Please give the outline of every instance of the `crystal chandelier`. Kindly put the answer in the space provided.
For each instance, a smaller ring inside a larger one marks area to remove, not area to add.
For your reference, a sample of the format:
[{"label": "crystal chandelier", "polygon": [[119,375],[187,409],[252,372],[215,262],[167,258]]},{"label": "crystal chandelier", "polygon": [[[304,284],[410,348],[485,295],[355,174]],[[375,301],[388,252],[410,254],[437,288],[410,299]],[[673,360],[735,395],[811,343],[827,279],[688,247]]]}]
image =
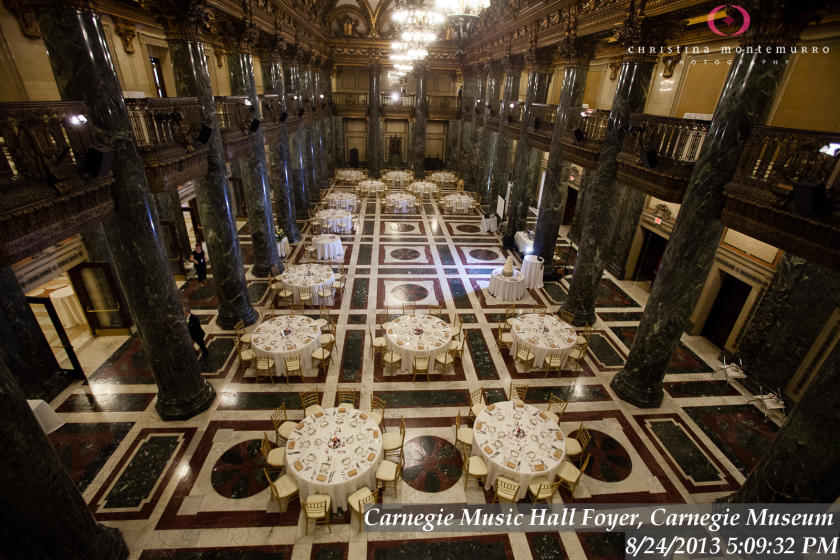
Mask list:
[{"label": "crystal chandelier", "polygon": [[421,0],[398,0],[393,16],[393,23],[396,30],[397,41],[392,44],[392,50],[391,59],[400,63],[409,63],[416,60],[421,60],[428,56],[427,46],[438,38],[439,27],[444,21],[444,15],[429,6],[425,6]]},{"label": "crystal chandelier", "polygon": [[489,7],[490,3],[489,0],[436,0],[436,7],[447,15],[448,25],[452,32],[452,39],[455,40],[462,52],[475,30],[480,15],[483,10]]}]

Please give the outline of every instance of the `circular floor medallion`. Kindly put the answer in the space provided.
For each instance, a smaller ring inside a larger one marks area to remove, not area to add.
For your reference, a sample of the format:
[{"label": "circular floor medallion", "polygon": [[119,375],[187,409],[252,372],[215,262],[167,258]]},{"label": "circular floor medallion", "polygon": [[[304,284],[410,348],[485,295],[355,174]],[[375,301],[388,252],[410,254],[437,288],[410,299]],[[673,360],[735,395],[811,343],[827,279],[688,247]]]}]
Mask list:
[{"label": "circular floor medallion", "polygon": [[448,441],[442,438],[434,436],[420,436],[405,443],[404,448],[405,465],[403,471],[403,479],[408,485],[417,490],[429,493],[437,493],[449,489],[457,483],[461,476],[463,468],[463,460],[458,450]]},{"label": "circular floor medallion", "polygon": [[413,231],[417,228],[413,225],[402,223],[389,223],[387,227],[389,231],[396,232],[408,232]]},{"label": "circular floor medallion", "polygon": [[390,252],[390,256],[395,259],[405,261],[410,261],[415,260],[421,257],[421,253],[415,249],[407,248],[400,248],[394,250]]},{"label": "circular floor medallion", "polygon": [[406,302],[417,302],[426,299],[429,295],[428,289],[422,286],[414,284],[403,284],[393,288],[391,291],[391,295],[398,300]]},{"label": "circular floor medallion", "polygon": [[[589,429],[592,438],[585,452],[591,456],[586,469],[585,474],[600,481],[613,483],[622,481],[629,477],[632,470],[632,461],[629,454],[619,442],[605,433]],[[568,436],[574,437],[576,432]]]},{"label": "circular floor medallion", "polygon": [[[216,492],[223,497],[234,499],[243,499],[257,494],[269,487],[264,475],[265,461],[260,449],[262,439],[253,439],[238,443],[223,453],[214,465],[211,475],[211,484]],[[271,481],[276,480],[278,473],[270,473]]]},{"label": "circular floor medallion", "polygon": [[501,257],[498,252],[492,250],[486,249],[474,249],[469,252],[469,255],[476,260],[487,261],[492,261],[499,260]]},{"label": "circular floor medallion", "polygon": [[477,233],[481,231],[480,227],[473,225],[468,224],[464,225],[459,225],[455,227],[459,232],[468,233]]}]

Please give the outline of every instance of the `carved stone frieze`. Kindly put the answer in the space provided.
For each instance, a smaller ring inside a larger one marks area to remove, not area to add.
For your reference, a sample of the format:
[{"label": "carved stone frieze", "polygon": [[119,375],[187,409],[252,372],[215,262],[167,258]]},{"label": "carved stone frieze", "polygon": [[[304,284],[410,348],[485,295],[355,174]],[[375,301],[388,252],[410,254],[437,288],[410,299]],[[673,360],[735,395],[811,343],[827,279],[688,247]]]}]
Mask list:
[{"label": "carved stone frieze", "polygon": [[124,51],[127,54],[134,54],[135,52],[133,41],[136,34],[135,26],[133,22],[122,18],[114,18],[115,32],[120,38],[122,42]]},{"label": "carved stone frieze", "polygon": [[676,54],[672,55],[662,56],[663,68],[662,77],[666,79],[673,77],[675,70],[676,65],[678,64],[681,58],[681,54]]},{"label": "carved stone frieze", "polygon": [[205,27],[210,15],[206,0],[141,0],[142,7],[148,10],[154,15],[157,22],[163,27],[166,38],[172,40],[201,41]]},{"label": "carved stone frieze", "polygon": [[3,3],[7,10],[17,19],[20,29],[24,36],[34,39],[40,39],[41,35],[37,19],[37,15],[32,4],[24,0],[3,0]]}]

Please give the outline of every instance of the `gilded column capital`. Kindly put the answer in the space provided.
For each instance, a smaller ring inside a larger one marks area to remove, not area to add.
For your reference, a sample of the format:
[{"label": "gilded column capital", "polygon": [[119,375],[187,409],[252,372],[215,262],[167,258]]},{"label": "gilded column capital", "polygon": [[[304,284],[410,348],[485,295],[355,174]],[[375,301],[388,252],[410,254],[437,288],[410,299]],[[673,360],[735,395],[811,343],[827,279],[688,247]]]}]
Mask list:
[{"label": "gilded column capital", "polygon": [[644,15],[644,9],[643,5],[629,12],[627,19],[613,30],[613,36],[621,47],[625,49],[624,62],[641,62],[654,63],[658,61],[659,49],[666,41],[684,30],[689,22],[671,17],[649,18]]},{"label": "gilded column capital", "polygon": [[594,58],[597,50],[604,44],[603,40],[592,36],[580,37],[568,36],[558,44],[558,54],[565,63],[565,68],[583,69],[587,69]]},{"label": "gilded column capital", "polygon": [[505,73],[505,69],[503,65],[501,60],[490,59],[484,63],[483,73],[489,77],[493,77],[497,79],[502,78]]},{"label": "gilded column capital", "polygon": [[727,16],[738,22],[743,22],[745,18],[749,18],[749,26],[740,38],[741,46],[762,46],[771,47],[796,45],[802,31],[811,22],[819,21],[827,12],[832,3],[827,0],[798,0],[794,2],[783,0],[743,0],[739,6],[729,6],[725,9]]},{"label": "gilded column capital", "polygon": [[381,75],[382,70],[383,66],[381,61],[378,56],[372,56],[368,58],[366,63],[366,67],[369,73],[377,76]]},{"label": "gilded column capital", "polygon": [[521,55],[511,55],[508,51],[500,60],[501,67],[506,75],[520,75],[524,67],[524,62]]},{"label": "gilded column capital", "polygon": [[165,35],[168,40],[182,40],[192,42],[199,42],[203,40],[203,33],[210,13],[205,0],[141,0],[141,6],[145,9],[151,11],[158,23],[163,27]]}]

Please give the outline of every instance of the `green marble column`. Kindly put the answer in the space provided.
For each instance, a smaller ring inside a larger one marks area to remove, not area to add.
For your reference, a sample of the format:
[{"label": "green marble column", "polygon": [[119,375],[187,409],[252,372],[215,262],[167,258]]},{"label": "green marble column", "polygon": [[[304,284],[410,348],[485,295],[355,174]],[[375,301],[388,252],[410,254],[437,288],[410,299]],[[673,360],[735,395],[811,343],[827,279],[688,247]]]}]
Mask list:
[{"label": "green marble column", "polygon": [[367,65],[369,75],[368,118],[367,162],[369,173],[372,178],[380,178],[383,160],[384,140],[380,132],[381,98],[381,82],[382,64],[377,60],[370,60]]},{"label": "green marble column", "polygon": [[491,180],[494,166],[495,150],[499,129],[493,130],[490,123],[491,111],[496,114],[498,110],[499,100],[504,81],[504,71],[500,63],[491,61],[484,66],[488,76],[483,113],[482,146],[483,158],[478,170],[482,174],[478,186],[478,192],[482,201],[482,209],[486,214],[495,208],[495,199],[491,199]]},{"label": "green marble column", "polygon": [[1,455],[0,467],[0,499],[4,505],[0,514],[0,550],[5,560],[61,559],[66,560],[125,560],[130,553],[119,529],[108,527],[97,522],[48,438],[44,433],[29,406],[24,395],[4,362],[0,360],[0,445],[9,451]]},{"label": "green marble column", "polygon": [[483,148],[483,139],[484,131],[483,126],[484,110],[487,82],[487,71],[482,64],[476,74],[475,89],[475,105],[479,110],[477,115],[473,109],[473,122],[469,128],[469,135],[466,139],[470,156],[467,163],[468,176],[465,180],[465,190],[477,192],[484,175],[484,161],[485,152]]},{"label": "green marble column", "polygon": [[[713,263],[715,254],[724,229],[721,220],[724,186],[732,177],[752,127],[763,123],[771,106],[786,67],[782,55],[762,53],[736,54],[691,178],[634,342],[624,368],[615,377],[611,385],[621,399],[643,408],[658,407],[663,399],[662,383],[666,368],[679,342],[684,328],[696,304]],[[585,227],[583,243],[589,233]],[[596,206],[598,201],[594,199],[589,206]]]},{"label": "green marble column", "polygon": [[[306,170],[307,184],[312,187],[307,189],[308,198],[310,205],[316,205],[319,201],[319,192],[322,187],[320,165],[320,152],[318,141],[317,124],[313,122],[304,127],[304,160],[306,164]],[[305,115],[311,118],[314,116],[315,102],[314,96],[315,90],[311,59],[305,64],[300,64],[301,89],[304,99],[309,99],[311,104]]]},{"label": "green marble column", "polygon": [[[289,143],[291,159],[290,167],[293,185],[295,208],[298,221],[307,221],[310,205],[307,191],[309,186],[306,179],[306,171],[304,148],[305,132],[301,121],[295,131],[289,133]],[[287,88],[298,106],[302,106],[302,98],[300,78],[300,72],[296,56],[289,56],[284,67],[284,76]],[[297,107],[293,107],[289,113],[297,117]]]},{"label": "green marble column", "polygon": [[[291,156],[289,144],[289,134],[287,124],[288,120],[281,124],[279,141],[270,146],[269,163],[271,170],[270,176],[274,179],[274,205],[278,225],[287,235],[291,243],[299,242],[302,238],[296,220],[296,214],[291,167]],[[275,52],[263,52],[261,58],[261,64],[264,94],[277,94],[281,112],[287,111],[285,96],[285,87],[283,71],[279,55]]]},{"label": "green marble column", "polygon": [[605,267],[612,275],[621,280],[628,279],[628,273],[626,266],[640,221],[647,195],[640,191],[619,183],[616,199],[616,218],[611,237],[607,245],[611,250],[607,253]]},{"label": "green marble column", "polygon": [[512,146],[513,142],[505,136],[504,132],[507,118],[511,111],[510,104],[518,105],[518,97],[522,72],[521,61],[507,57],[502,59],[501,63],[505,72],[502,93],[502,100],[499,117],[499,127],[497,131],[496,142],[494,148],[493,165],[490,183],[489,203],[491,210],[495,210],[499,195],[504,199],[507,194],[507,187],[511,173]]},{"label": "green marble column", "polygon": [[534,246],[534,254],[544,259],[544,275],[551,275],[555,273],[554,252],[567,199],[567,185],[569,174],[569,163],[563,160],[563,147],[562,140],[565,134],[567,111],[569,107],[579,107],[582,102],[589,65],[594,53],[595,44],[587,43],[583,45],[573,45],[567,52],[567,64],[564,72],[552,135],[546,174],[535,233]]},{"label": "green marble column", "polygon": [[91,110],[91,121],[97,132],[97,139],[114,150],[113,171],[115,178],[112,194],[115,204],[115,221],[106,223],[106,235],[158,388],[156,411],[165,420],[188,419],[207,409],[213,401],[216,392],[200,373],[192,340],[189,335],[179,293],[160,243],[160,225],[119,83],[114,72],[99,15],[89,11],[53,5],[41,8],[38,21],[61,98],[84,101]]},{"label": "green marble column", "polygon": [[621,149],[624,134],[621,129],[629,123],[630,113],[642,113],[646,105],[653,73],[657,63],[656,55],[626,55],[623,61],[595,176],[591,190],[588,194],[587,209],[574,272],[564,309],[575,313],[574,325],[595,324],[595,295],[599,286],[606,263],[606,255],[612,249],[609,245],[618,217],[618,201],[627,187],[617,183],[617,156]]},{"label": "green marble column", "polygon": [[[250,153],[239,158],[244,188],[254,256],[254,264],[250,271],[256,277],[267,277],[271,269],[278,265],[279,259],[274,231],[273,210],[269,187],[268,170],[264,145],[264,136],[261,127],[253,135],[254,148]],[[229,52],[227,56],[231,93],[233,95],[247,96],[251,104],[251,119],[260,118],[260,103],[257,95],[252,56],[248,50],[240,46],[236,52]]]},{"label": "green marble column", "polygon": [[469,106],[471,101],[477,104],[478,76],[478,68],[476,64],[464,65],[463,71],[464,81],[462,103],[462,115],[470,115],[470,119],[463,119],[460,132],[460,140],[459,165],[460,179],[464,181],[465,188],[469,190],[469,186],[472,185],[474,169],[477,159],[481,157],[480,147],[472,143],[473,134],[475,127],[474,123],[475,115],[473,106]]},{"label": "green marble column", "polygon": [[200,34],[190,33],[193,27],[176,25],[189,20],[189,15],[169,12],[170,5],[161,5],[162,10],[157,13],[167,35],[177,95],[197,98],[203,112],[203,124],[215,130],[208,146],[208,171],[196,181],[196,200],[208,253],[208,259],[213,275],[213,284],[219,304],[219,312],[216,318],[216,324],[229,331],[241,320],[246,326],[256,322],[258,315],[249,299],[238,233],[228,181],[225,155],[203,42]]},{"label": "green marble column", "polygon": [[769,447],[738,490],[720,501],[734,503],[809,503],[832,504],[840,497],[840,440],[840,343],[829,355],[798,403],[785,421]]},{"label": "green marble column", "polygon": [[550,69],[547,62],[532,62],[529,71],[529,76],[525,102],[522,108],[520,133],[516,150],[511,193],[508,208],[507,226],[504,230],[503,241],[505,248],[516,248],[514,237],[517,231],[525,230],[529,201],[528,184],[529,165],[531,158],[531,152],[528,143],[528,126],[531,121],[531,109],[533,103],[544,103],[547,96]]},{"label": "green marble column", "polygon": [[48,394],[53,386],[64,386],[62,371],[42,330],[11,267],[1,267],[0,272],[0,359],[5,360],[20,387],[27,398],[42,398]]},{"label": "green marble column", "polygon": [[416,87],[416,93],[415,116],[413,130],[413,137],[411,159],[411,166],[415,173],[415,178],[419,179],[424,176],[425,160],[425,144],[427,112],[427,80],[428,68],[425,63],[419,63],[414,65],[414,72]]},{"label": "green marble column", "polygon": [[448,122],[446,133],[446,139],[445,168],[451,170],[459,170],[460,133],[462,124],[462,120],[452,120]]},{"label": "green marble column", "polygon": [[[595,176],[595,171],[581,168],[580,173],[576,180],[578,187],[578,195],[575,212],[570,227],[568,235],[569,240],[579,246],[587,209],[588,197],[592,190],[592,182]],[[570,178],[572,173],[569,173]]]}]

